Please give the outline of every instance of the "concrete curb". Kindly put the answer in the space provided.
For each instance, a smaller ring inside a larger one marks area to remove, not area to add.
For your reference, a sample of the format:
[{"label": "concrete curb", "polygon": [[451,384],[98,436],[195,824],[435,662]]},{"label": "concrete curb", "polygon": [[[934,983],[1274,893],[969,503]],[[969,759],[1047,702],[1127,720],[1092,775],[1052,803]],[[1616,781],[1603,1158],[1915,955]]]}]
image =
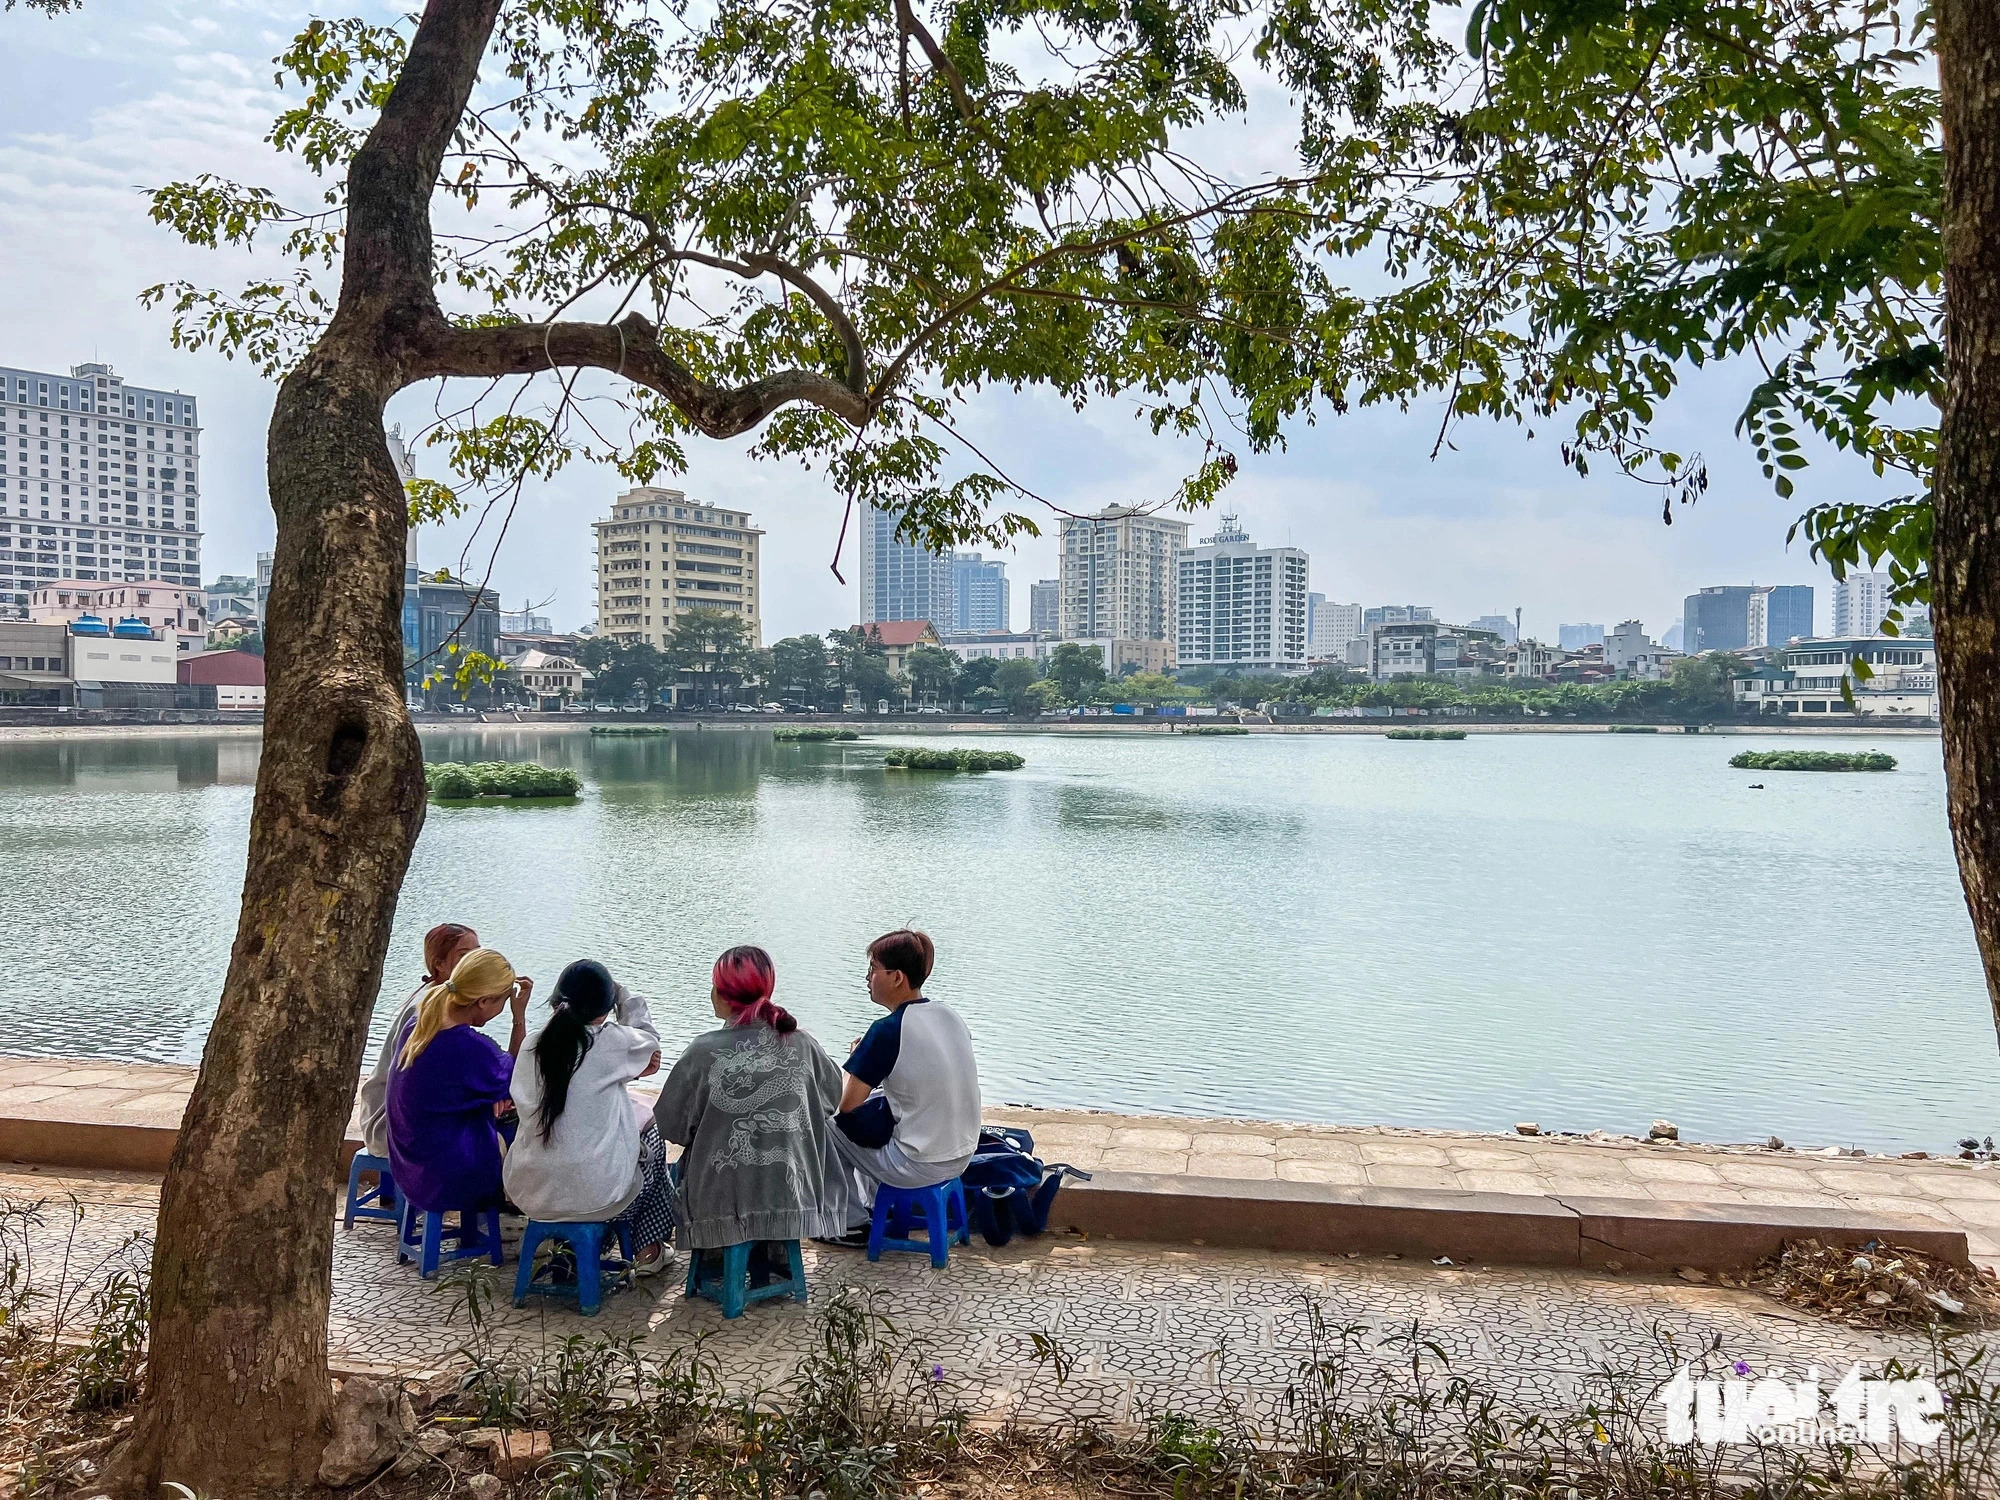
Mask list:
[{"label": "concrete curb", "polygon": [[1395,1254],[1470,1263],[1634,1270],[1747,1271],[1790,1239],[1808,1236],[1851,1247],[1885,1238],[1969,1267],[1969,1249],[1964,1232],[1908,1219],[1802,1208],[1673,1204],[1623,1198],[1553,1198],[1456,1190],[1373,1188],[1099,1171],[1091,1181],[1066,1183],[1051,1215],[1051,1226],[1108,1238],[1329,1253]]},{"label": "concrete curb", "polygon": [[[1050,1226],[1105,1238],[1269,1250],[1400,1255],[1472,1263],[1631,1270],[1747,1271],[1791,1238],[1810,1236],[1846,1246],[1887,1238],[1965,1266],[1971,1263],[1965,1232],[1896,1216],[1765,1205],[1723,1206],[1612,1197],[1549,1197],[1463,1190],[1348,1187],[1312,1183],[1101,1171],[1090,1182],[1068,1182],[1056,1200]],[[0,1115],[0,1159],[62,1168],[164,1172],[178,1137],[176,1126]],[[336,1161],[339,1182],[361,1142],[345,1139]]]}]

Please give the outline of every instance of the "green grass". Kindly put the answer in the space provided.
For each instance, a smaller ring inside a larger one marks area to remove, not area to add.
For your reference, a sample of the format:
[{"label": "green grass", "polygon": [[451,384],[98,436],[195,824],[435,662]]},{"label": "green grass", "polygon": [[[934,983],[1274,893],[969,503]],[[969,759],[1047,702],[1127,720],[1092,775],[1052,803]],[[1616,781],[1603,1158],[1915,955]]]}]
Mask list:
[{"label": "green grass", "polygon": [[479,763],[442,762],[425,765],[425,776],[432,798],[444,803],[488,799],[574,799],[580,794],[581,782],[576,772],[565,768],[551,768],[532,763],[485,762]]},{"label": "green grass", "polygon": [[1235,725],[1194,725],[1180,731],[1185,734],[1199,736],[1223,736],[1246,735],[1250,733],[1248,728]]},{"label": "green grass", "polygon": [[781,726],[774,729],[774,738],[779,741],[808,743],[857,740],[860,736],[856,730],[829,726]]},{"label": "green grass", "polygon": [[1864,771],[1883,772],[1896,770],[1897,762],[1893,756],[1877,751],[1854,752],[1792,751],[1745,751],[1731,758],[1729,765],[1738,769],[1831,772]]},{"label": "green grass", "polygon": [[967,749],[945,750],[917,749],[890,749],[884,757],[885,767],[912,770],[968,772],[981,772],[1018,769],[1025,764],[1023,757],[1011,752]]},{"label": "green grass", "polygon": [[1450,741],[1463,740],[1468,736],[1465,730],[1424,728],[1422,729],[1392,729],[1385,732],[1385,738],[1393,740],[1439,740]]},{"label": "green grass", "polygon": [[1655,734],[1660,732],[1658,726],[1652,725],[1630,725],[1614,724],[1607,727],[1607,732],[1612,733],[1639,734]]},{"label": "green grass", "polygon": [[666,735],[672,732],[672,726],[664,724],[645,724],[641,725],[591,725],[590,734],[597,736],[657,736]]}]

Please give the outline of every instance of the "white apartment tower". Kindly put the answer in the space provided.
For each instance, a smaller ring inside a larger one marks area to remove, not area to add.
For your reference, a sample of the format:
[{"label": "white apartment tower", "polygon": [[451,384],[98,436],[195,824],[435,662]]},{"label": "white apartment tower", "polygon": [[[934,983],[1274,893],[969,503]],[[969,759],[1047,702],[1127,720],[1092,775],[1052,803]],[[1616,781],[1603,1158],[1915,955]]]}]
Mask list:
[{"label": "white apartment tower", "polygon": [[1308,653],[1311,658],[1338,661],[1343,660],[1348,643],[1364,635],[1363,622],[1364,607],[1357,603],[1347,604],[1323,600],[1313,608]]},{"label": "white apartment tower", "polygon": [[1064,518],[1060,524],[1060,634],[1066,639],[1107,639],[1172,641],[1176,638],[1175,553],[1187,545],[1189,523],[1149,513],[1134,506],[1109,506],[1092,516]]},{"label": "white apartment tower", "polygon": [[1878,572],[1851,572],[1834,584],[1832,633],[1835,638],[1872,638],[1881,634],[1880,625],[1891,609],[1889,574]]},{"label": "white apartment tower", "polygon": [[0,606],[0,614],[24,612],[30,591],[49,580],[159,582],[193,590],[200,586],[199,476],[201,430],[194,399],[181,392],[128,386],[107,363],[73,365],[67,375],[0,366]]},{"label": "white apartment tower", "polygon": [[678,615],[695,608],[728,611],[744,617],[752,645],[761,645],[760,548],[762,533],[742,511],[692,501],[680,490],[641,486],[616,498],[610,518],[594,522],[598,633],[612,638],[665,646]]},{"label": "white apartment tower", "polygon": [[1218,531],[1197,547],[1180,550],[1176,556],[1178,615],[1178,663],[1183,669],[1204,666],[1255,672],[1303,672],[1307,665],[1308,557],[1300,548],[1258,548],[1240,528],[1237,516],[1225,515]]}]

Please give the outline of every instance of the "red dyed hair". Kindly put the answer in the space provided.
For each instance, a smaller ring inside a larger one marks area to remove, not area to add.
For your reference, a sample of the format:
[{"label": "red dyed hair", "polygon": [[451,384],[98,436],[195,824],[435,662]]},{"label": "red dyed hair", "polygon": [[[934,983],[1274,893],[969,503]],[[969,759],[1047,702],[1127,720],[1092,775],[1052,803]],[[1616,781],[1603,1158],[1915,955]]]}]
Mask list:
[{"label": "red dyed hair", "polygon": [[734,1012],[730,1024],[741,1026],[764,1022],[783,1035],[796,1031],[796,1019],[770,999],[775,987],[775,967],[769,954],[760,947],[745,945],[729,949],[717,960],[712,972],[712,982],[716,991]]},{"label": "red dyed hair", "polygon": [[423,942],[426,982],[439,983],[450,977],[445,967],[445,960],[452,950],[468,939],[477,939],[473,929],[461,924],[447,922],[436,925],[426,933]]}]

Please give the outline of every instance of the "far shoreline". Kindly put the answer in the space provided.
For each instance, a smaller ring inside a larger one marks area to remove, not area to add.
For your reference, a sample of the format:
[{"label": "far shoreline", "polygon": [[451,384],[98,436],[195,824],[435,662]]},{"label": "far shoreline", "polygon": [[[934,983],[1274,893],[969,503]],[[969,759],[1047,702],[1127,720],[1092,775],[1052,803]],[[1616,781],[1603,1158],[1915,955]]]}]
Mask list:
[{"label": "far shoreline", "polygon": [[[1105,717],[1073,722],[988,722],[956,720],[945,724],[861,718],[732,715],[696,719],[644,720],[623,714],[586,717],[577,715],[475,718],[427,716],[412,720],[420,734],[519,731],[586,733],[599,724],[633,727],[641,723],[678,733],[767,731],[781,724],[806,723],[881,735],[1097,735],[1111,737],[1162,738],[1173,728],[1209,722],[1153,719],[1127,723]],[[1604,735],[1627,725],[1600,722],[1504,723],[1401,716],[1330,723],[1278,723],[1241,725],[1249,736],[1380,735],[1392,728],[1443,723],[1472,735]],[[262,720],[252,722],[0,724],[0,743],[95,739],[262,738]],[[1801,735],[1852,737],[1938,738],[1938,726],[1792,723],[1768,725],[1722,724],[1700,726],[1696,733],[1706,736]],[[1684,731],[1684,725],[1632,725],[1669,737]]]}]

